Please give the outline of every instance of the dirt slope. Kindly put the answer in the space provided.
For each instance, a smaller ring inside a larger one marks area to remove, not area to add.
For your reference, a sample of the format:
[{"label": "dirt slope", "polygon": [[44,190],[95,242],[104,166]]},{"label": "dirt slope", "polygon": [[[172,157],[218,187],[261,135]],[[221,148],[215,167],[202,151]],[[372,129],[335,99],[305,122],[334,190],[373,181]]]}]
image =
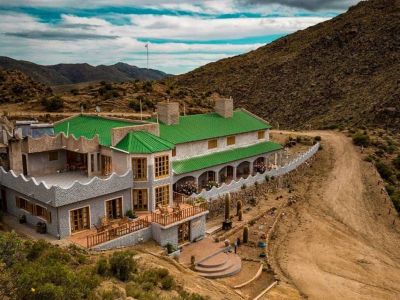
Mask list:
[{"label": "dirt slope", "polygon": [[398,224],[392,225],[394,218],[399,223],[391,203],[382,192],[378,184],[379,178],[371,165],[362,161],[359,154],[348,138],[341,134],[330,132],[318,132],[325,142],[325,150],[331,155],[321,165],[328,170],[325,176],[310,184],[306,200],[290,208],[286,216],[278,227],[277,238],[271,245],[271,254],[274,267],[278,273],[292,284],[304,295],[311,299],[400,299],[400,232]]},{"label": "dirt slope", "polygon": [[217,91],[226,96],[232,96],[236,106],[243,106],[272,122],[275,127],[278,123],[286,128],[325,128],[337,126],[378,126],[384,128],[400,129],[400,50],[400,0],[372,0],[360,2],[345,13],[330,20],[294,33],[248,53],[208,64],[190,72],[170,79],[180,85],[203,91]]}]

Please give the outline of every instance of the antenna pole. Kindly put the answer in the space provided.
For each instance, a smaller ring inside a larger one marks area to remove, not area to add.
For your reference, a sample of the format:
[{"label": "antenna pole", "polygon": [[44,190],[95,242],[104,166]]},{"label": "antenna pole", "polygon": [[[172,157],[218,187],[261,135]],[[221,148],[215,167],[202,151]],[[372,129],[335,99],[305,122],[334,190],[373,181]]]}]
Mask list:
[{"label": "antenna pole", "polygon": [[147,71],[149,68],[149,43],[148,43],[144,46],[146,47],[147,61]]},{"label": "antenna pole", "polygon": [[140,120],[142,120],[142,101],[140,98]]}]

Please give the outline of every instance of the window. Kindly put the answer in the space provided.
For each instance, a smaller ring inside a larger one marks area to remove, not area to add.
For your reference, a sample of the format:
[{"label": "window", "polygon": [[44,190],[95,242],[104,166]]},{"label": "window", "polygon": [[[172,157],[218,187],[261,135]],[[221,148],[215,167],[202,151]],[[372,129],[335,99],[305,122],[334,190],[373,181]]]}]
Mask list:
[{"label": "window", "polygon": [[112,172],[112,161],[111,157],[103,155],[101,155],[102,174],[103,176],[110,175]]},{"label": "window", "polygon": [[136,181],[142,180],[146,180],[147,178],[147,159],[145,158],[132,158],[132,167],[134,179]]},{"label": "window", "polygon": [[156,207],[159,205],[168,205],[169,201],[169,185],[165,185],[165,186],[156,187],[155,190],[155,197]]},{"label": "window", "polygon": [[172,156],[175,157],[176,155],[176,148],[172,149]]},{"label": "window", "polygon": [[95,168],[95,163],[94,159],[95,161],[95,156],[94,154],[90,154],[90,159],[91,165],[90,163],[91,167],[91,172],[94,172]]},{"label": "window", "polygon": [[163,156],[155,157],[155,178],[161,178],[169,175],[169,159],[168,155]]},{"label": "window", "polygon": [[234,145],[236,141],[235,140],[235,136],[229,136],[231,137],[227,137],[227,145]]},{"label": "window", "polygon": [[117,199],[113,199],[105,201],[106,205],[106,217],[110,219],[115,219],[122,218],[123,214],[122,213],[122,198],[115,198]]},{"label": "window", "polygon": [[33,212],[33,207],[32,203],[31,203],[27,200],[23,198],[17,197],[16,198],[16,206],[19,208],[31,213]]},{"label": "window", "polygon": [[147,210],[148,206],[148,200],[147,189],[133,189],[132,192],[133,204],[133,208],[136,210]]},{"label": "window", "polygon": [[50,151],[49,154],[49,161],[57,161],[58,159],[58,151]]},{"label": "window", "polygon": [[35,215],[42,218],[46,220],[50,223],[51,223],[51,214],[46,208],[39,205],[35,205]]},{"label": "window", "polygon": [[72,233],[86,229],[90,229],[90,227],[89,206],[87,206],[82,208],[73,210],[70,211],[70,219],[71,233]]},{"label": "window", "polygon": [[258,139],[264,139],[265,137],[265,132],[263,129],[262,131],[258,131]]},{"label": "window", "polygon": [[217,139],[213,139],[215,140],[209,140],[208,143],[208,149],[210,149],[217,148],[218,144],[218,143]]}]

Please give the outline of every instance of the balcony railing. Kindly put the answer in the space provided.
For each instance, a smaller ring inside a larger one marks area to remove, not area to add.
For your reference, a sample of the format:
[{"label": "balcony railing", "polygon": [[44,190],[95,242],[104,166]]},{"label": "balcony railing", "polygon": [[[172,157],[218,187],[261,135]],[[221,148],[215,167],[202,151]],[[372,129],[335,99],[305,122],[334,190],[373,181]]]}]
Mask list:
[{"label": "balcony railing", "polygon": [[87,249],[95,246],[117,238],[131,233],[145,228],[151,226],[147,216],[136,220],[130,221],[124,224],[114,228],[110,228],[100,232],[87,236]]},{"label": "balcony railing", "polygon": [[159,212],[152,212],[151,217],[152,222],[158,223],[159,224],[165,226],[175,223],[196,215],[206,211],[208,210],[208,205],[205,201],[204,203],[196,204],[187,208],[181,209],[177,209],[172,212],[167,213],[163,214]]}]

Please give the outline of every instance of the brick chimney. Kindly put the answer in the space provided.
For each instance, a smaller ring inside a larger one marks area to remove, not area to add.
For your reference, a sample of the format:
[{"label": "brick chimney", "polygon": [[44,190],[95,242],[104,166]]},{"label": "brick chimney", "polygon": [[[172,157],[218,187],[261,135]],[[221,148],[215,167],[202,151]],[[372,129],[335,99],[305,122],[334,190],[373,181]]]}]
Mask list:
[{"label": "brick chimney", "polygon": [[168,125],[179,124],[179,103],[177,102],[159,102],[157,105],[157,109],[158,117],[159,121],[163,122],[163,123]]},{"label": "brick chimney", "polygon": [[216,113],[225,118],[229,118],[233,116],[233,99],[231,98],[223,98],[215,100],[215,106],[214,108]]}]

